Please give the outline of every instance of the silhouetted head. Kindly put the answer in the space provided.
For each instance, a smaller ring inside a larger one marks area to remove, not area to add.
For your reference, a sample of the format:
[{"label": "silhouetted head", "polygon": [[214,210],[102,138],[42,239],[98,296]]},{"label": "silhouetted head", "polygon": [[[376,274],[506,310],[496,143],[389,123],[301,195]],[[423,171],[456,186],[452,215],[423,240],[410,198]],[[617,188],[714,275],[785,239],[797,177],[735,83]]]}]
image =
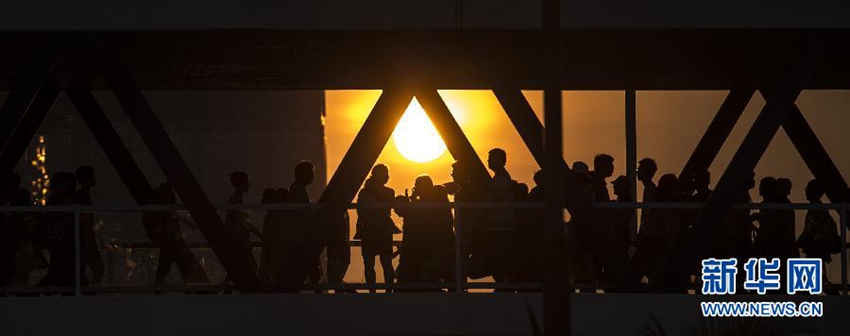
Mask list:
[{"label": "silhouetted head", "polygon": [[789,197],[792,191],[793,185],[791,180],[787,178],[777,178],[776,181],[775,190],[777,198],[785,198]]},{"label": "silhouetted head", "polygon": [[517,183],[516,185],[514,199],[517,201],[522,201],[527,196],[529,192],[529,188],[527,184],[523,183]]},{"label": "silhouetted head", "polygon": [[620,196],[625,196],[631,194],[632,185],[631,181],[627,176],[621,175],[611,182],[614,190],[614,194]]},{"label": "silhouetted head", "polygon": [[94,187],[96,183],[95,172],[94,168],[90,166],[82,166],[77,168],[75,172],[75,176],[82,189],[88,189]]},{"label": "silhouetted head", "polygon": [[295,179],[302,184],[307,185],[311,184],[315,178],[315,174],[314,167],[312,163],[308,161],[303,161],[296,165],[295,170]]},{"label": "silhouetted head", "polygon": [[276,201],[279,203],[283,203],[285,202],[287,198],[288,190],[285,188],[279,188],[275,190]]},{"label": "silhouetted head", "polygon": [[507,158],[506,157],[506,153],[503,149],[499,148],[493,148],[488,153],[488,167],[492,170],[500,170],[505,168]]},{"label": "silhouetted head", "polygon": [[52,192],[65,195],[72,195],[76,190],[76,180],[75,175],[69,172],[60,171],[53,174],[52,179],[51,177],[49,188]]},{"label": "silhouetted head", "polygon": [[452,176],[454,182],[458,184],[463,184],[469,182],[469,170],[467,166],[464,161],[457,160],[452,165],[451,177]]},{"label": "silhouetted head", "polygon": [[597,154],[594,159],[594,172],[599,175],[606,178],[612,176],[614,171],[614,158],[607,154]]},{"label": "silhouetted head", "polygon": [[573,164],[571,171],[580,183],[586,183],[589,179],[589,168],[587,164],[581,161],[578,161]]},{"label": "silhouetted head", "polygon": [[264,189],[262,192],[260,203],[274,203],[277,201],[277,197],[275,189],[268,188],[270,189]]},{"label": "silhouetted head", "polygon": [[710,172],[707,170],[698,170],[693,173],[692,178],[692,183],[693,183],[692,187],[697,190],[705,190],[709,189],[710,181],[711,181]]},{"label": "silhouetted head", "polygon": [[769,200],[774,198],[775,192],[776,179],[772,177],[765,177],[760,180],[759,187],[759,194],[764,200]]},{"label": "silhouetted head", "polygon": [[811,202],[819,202],[825,193],[825,189],[823,185],[820,181],[821,180],[813,179],[808,182],[808,183],[805,189],[806,199]]},{"label": "silhouetted head", "polygon": [[232,186],[237,192],[241,192],[243,193],[249,191],[249,181],[248,174],[244,172],[240,171],[236,171],[230,174],[230,182]]},{"label": "silhouetted head", "polygon": [[748,191],[754,188],[755,186],[755,172],[753,171],[751,172],[750,173],[749,178],[744,186],[744,189]]},{"label": "silhouetted head", "polygon": [[383,164],[378,164],[373,167],[371,171],[371,175],[370,179],[379,184],[380,185],[385,185],[389,180],[389,171],[387,166]]},{"label": "silhouetted head", "polygon": [[533,176],[533,179],[536,185],[538,186],[542,186],[544,183],[544,172],[541,168],[541,170],[536,171]]},{"label": "silhouetted head", "polygon": [[413,190],[414,194],[419,194],[420,196],[424,193],[430,192],[431,189],[433,189],[434,185],[433,181],[430,176],[426,175],[421,175],[415,179],[414,189]]},{"label": "silhouetted head", "polygon": [[657,201],[673,201],[677,200],[680,192],[680,188],[679,181],[677,176],[673,174],[664,174],[659,180],[657,190]]},{"label": "silhouetted head", "polygon": [[657,166],[655,160],[651,158],[645,158],[639,161],[637,171],[637,177],[639,181],[646,182],[651,182],[654,177],[657,171]]}]

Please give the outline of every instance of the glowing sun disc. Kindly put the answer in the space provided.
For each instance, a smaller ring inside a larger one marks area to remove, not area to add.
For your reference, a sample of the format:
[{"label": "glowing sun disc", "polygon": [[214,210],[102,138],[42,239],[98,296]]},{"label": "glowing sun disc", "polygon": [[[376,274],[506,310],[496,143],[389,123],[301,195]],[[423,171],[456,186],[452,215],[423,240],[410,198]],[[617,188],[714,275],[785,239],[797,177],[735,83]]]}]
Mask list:
[{"label": "glowing sun disc", "polygon": [[393,135],[393,140],[396,147],[400,154],[407,159],[419,163],[423,163],[435,160],[443,154],[446,150],[445,144],[431,121],[417,100],[413,99],[395,129]]}]

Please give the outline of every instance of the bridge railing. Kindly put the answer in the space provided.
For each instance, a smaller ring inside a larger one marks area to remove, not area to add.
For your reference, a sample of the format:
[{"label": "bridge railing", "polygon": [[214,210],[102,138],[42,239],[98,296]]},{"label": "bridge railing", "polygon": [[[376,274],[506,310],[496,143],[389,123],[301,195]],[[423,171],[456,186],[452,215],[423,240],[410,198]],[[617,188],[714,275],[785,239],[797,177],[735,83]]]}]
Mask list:
[{"label": "bridge railing", "polygon": [[[138,213],[172,211],[192,221],[183,205],[101,205],[89,206],[79,205],[57,206],[0,206],[0,214],[26,213],[43,215],[47,214],[64,213],[73,215],[75,276],[74,287],[54,287],[16,286],[0,287],[0,293],[11,294],[56,293],[72,293],[80,295],[91,293],[206,292],[236,292],[236,288],[223,280],[215,284],[145,285],[112,284],[100,285],[86,285],[83,280],[85,270],[81,269],[83,254],[81,220],[82,214],[119,214],[139,217]],[[360,290],[402,291],[407,290],[445,290],[459,292],[498,290],[523,291],[536,291],[542,288],[540,283],[510,283],[481,280],[476,281],[455,276],[453,281],[421,283],[368,284],[355,282],[325,283],[306,287],[310,291],[321,291],[348,292]],[[486,210],[490,209],[541,210],[545,207],[543,202],[440,202],[407,204],[390,203],[348,204],[347,210],[400,208],[407,209],[447,209],[453,212],[454,232],[461,232],[462,219],[458,210],[473,209]],[[848,295],[848,280],[847,203],[742,203],[733,205],[733,209],[746,210],[822,210],[838,213],[841,242],[840,263],[841,293]],[[704,203],[684,202],[600,202],[592,204],[596,209],[629,210],[666,209],[698,210],[703,208]],[[221,212],[234,211],[260,212],[265,211],[321,211],[326,208],[320,204],[221,204],[213,206]],[[159,249],[159,245],[143,238],[125,241],[111,241],[99,246],[100,251],[117,251],[150,250],[150,259],[154,258],[153,251]],[[461,234],[454,234],[454,274],[465,274],[463,257],[461,253]],[[206,242],[195,240],[186,243],[191,250],[205,250],[209,255],[210,264],[217,263]],[[573,288],[588,291],[605,290],[600,284],[572,283]],[[348,239],[350,249],[358,249],[363,246],[360,240]],[[255,253],[263,247],[261,242],[255,239],[251,245]],[[396,249],[401,246],[402,241],[394,240],[393,245]],[[352,264],[356,264],[359,258],[351,258]]]}]

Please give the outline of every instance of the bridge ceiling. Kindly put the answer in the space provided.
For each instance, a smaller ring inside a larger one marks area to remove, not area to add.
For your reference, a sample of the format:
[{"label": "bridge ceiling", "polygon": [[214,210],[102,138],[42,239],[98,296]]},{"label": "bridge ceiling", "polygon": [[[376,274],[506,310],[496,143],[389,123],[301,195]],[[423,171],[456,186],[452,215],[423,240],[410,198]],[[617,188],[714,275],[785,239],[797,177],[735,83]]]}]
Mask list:
[{"label": "bridge ceiling", "polygon": [[[199,31],[119,32],[104,33],[113,43],[135,81],[143,90],[270,90],[293,89],[378,89],[408,82],[425,83],[446,89],[488,89],[503,85],[538,90],[545,70],[541,57],[540,33],[530,30],[443,30],[387,31],[383,30],[333,31],[243,31]],[[784,72],[788,62],[798,56],[806,34],[830,34],[829,50],[816,68],[815,74],[804,83],[805,89],[849,89],[850,82],[850,30],[742,30],[565,30],[563,35],[564,61],[563,88],[573,90],[697,90],[764,87],[772,85]],[[30,45],[40,33],[28,32],[0,32],[0,90],[7,90],[20,70]],[[56,76],[63,77],[60,65]]]}]

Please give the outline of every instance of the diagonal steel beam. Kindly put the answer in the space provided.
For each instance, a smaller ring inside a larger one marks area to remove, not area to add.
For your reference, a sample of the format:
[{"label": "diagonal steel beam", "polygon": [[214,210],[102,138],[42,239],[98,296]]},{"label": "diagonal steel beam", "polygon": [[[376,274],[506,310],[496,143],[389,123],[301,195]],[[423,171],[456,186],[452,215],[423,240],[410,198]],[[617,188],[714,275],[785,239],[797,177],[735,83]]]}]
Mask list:
[{"label": "diagonal steel beam", "polygon": [[[13,137],[19,123],[23,122],[26,115],[32,104],[36,103],[43,86],[50,81],[50,74],[62,51],[64,42],[62,36],[51,35],[36,44],[30,54],[28,60],[22,72],[16,79],[12,90],[6,98],[0,110],[0,148],[4,148],[8,140]],[[48,101],[53,92],[48,92],[40,97],[43,101]],[[19,156],[13,159],[18,161]]]},{"label": "diagonal steel beam", "polygon": [[544,166],[545,157],[544,153],[544,127],[525,97],[519,89],[511,88],[497,88],[492,90],[498,100],[528,149],[540,167]]},{"label": "diagonal steel beam", "polygon": [[335,212],[335,211],[351,202],[392,134],[398,122],[413,98],[412,91],[404,89],[386,89],[382,93],[339,165],[319,199],[319,203],[325,204]]},{"label": "diagonal steel beam", "polygon": [[40,88],[29,105],[25,109],[21,119],[5,142],[0,153],[0,171],[8,171],[13,170],[18,162],[25,152],[48,113],[55,103],[61,90],[53,80],[49,78]]},{"label": "diagonal steel beam", "polygon": [[148,181],[103,110],[91,92],[85,89],[68,89],[66,93],[76,108],[96,140],[103,150],[134,199],[139,204],[148,204],[151,194],[152,188]]},{"label": "diagonal steel beam", "polygon": [[114,95],[180,198],[206,238],[230,277],[242,290],[257,290],[263,285],[251,266],[248,258],[228,235],[225,225],[168,134],[149,104],[125,69],[118,57],[104,41],[92,40],[87,46],[90,54]]},{"label": "diagonal steel beam", "polygon": [[[819,140],[817,136],[796,104],[794,104],[782,124],[783,129],[813,175],[817,179],[823,181],[826,189],[827,197],[833,202],[842,202],[847,201],[850,194],[850,189],[834,162]],[[760,90],[760,92],[766,99],[771,93],[766,90]]]},{"label": "diagonal steel beam", "polygon": [[[525,144],[540,167],[545,167],[545,156],[543,136],[545,128],[522,93],[520,89],[500,87],[492,90]],[[566,207],[572,215],[590,208],[590,200],[583,197],[581,192],[572,174],[567,173],[564,177],[566,196]],[[563,170],[569,173],[569,168],[562,156],[559,163]]]},{"label": "diagonal steel beam", "polygon": [[720,228],[719,224],[734,202],[773,138],[792,109],[797,98],[802,90],[802,84],[811,74],[826,51],[826,36],[819,34],[813,34],[799,47],[802,52],[799,58],[788,64],[786,75],[774,88],[757,118],[716,185],[715,189],[677,249],[669,264],[667,275],[668,286],[681,289],[687,282],[688,271],[693,267],[702,249],[711,242],[712,232]]},{"label": "diagonal steel beam", "polygon": [[479,181],[486,181],[491,178],[485,166],[460,127],[436,89],[424,89],[417,90],[415,95],[445,143],[450,154],[456,159],[468,162],[473,170],[472,173]]},{"label": "diagonal steel beam", "polygon": [[750,101],[755,91],[750,89],[734,89],[729,92],[700,140],[679,175],[680,179],[686,178],[696,171],[707,170],[711,165]]}]

